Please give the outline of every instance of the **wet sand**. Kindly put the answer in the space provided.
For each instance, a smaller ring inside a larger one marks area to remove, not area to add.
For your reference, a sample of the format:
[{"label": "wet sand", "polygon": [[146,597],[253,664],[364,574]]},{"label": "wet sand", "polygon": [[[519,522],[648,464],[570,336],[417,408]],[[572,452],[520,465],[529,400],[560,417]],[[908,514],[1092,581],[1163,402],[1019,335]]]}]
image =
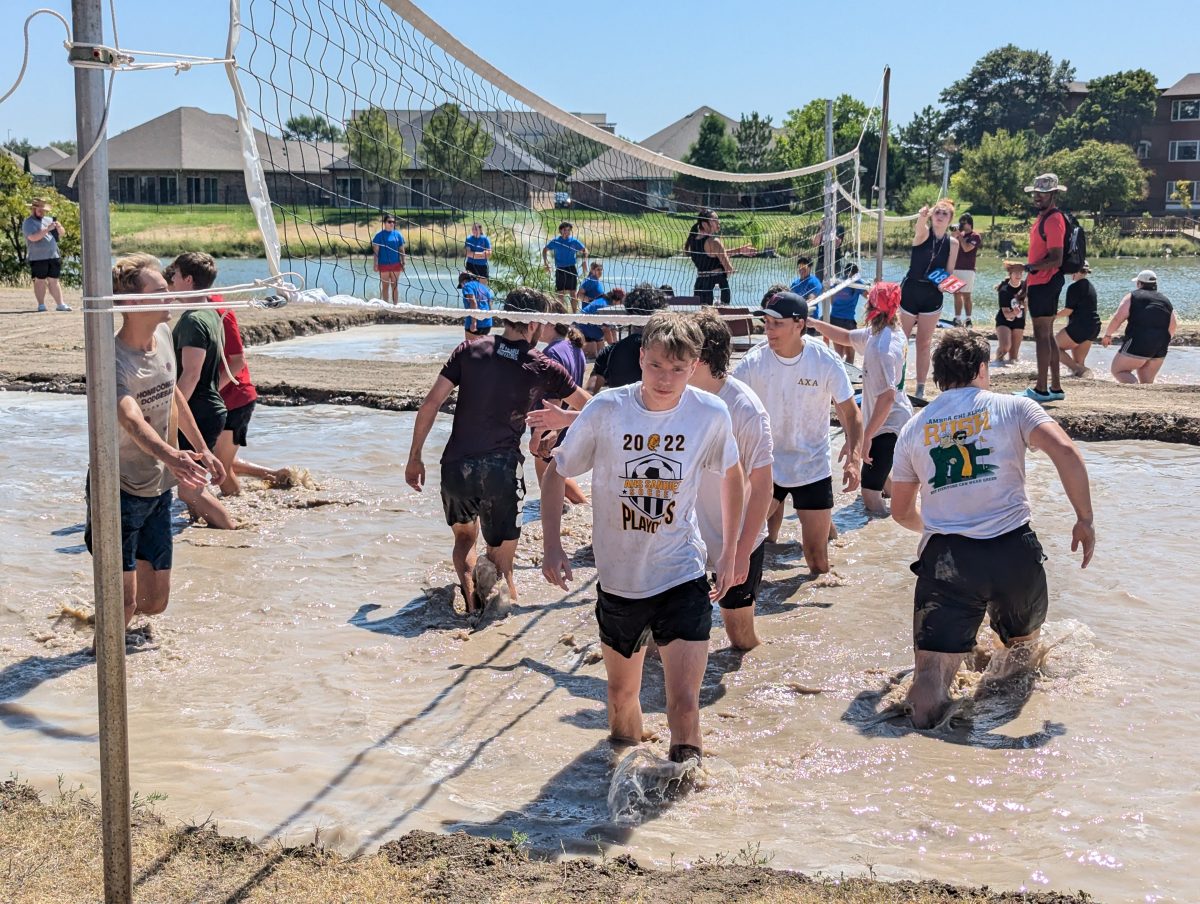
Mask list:
[{"label": "wet sand", "polygon": [[[297,358],[256,355],[250,353],[251,369],[263,403],[276,405],[349,404],[390,411],[415,411],[441,367],[437,362],[404,363],[395,361]],[[1046,408],[1076,440],[1146,439],[1200,445],[1200,385],[1158,383],[1150,386],[1127,386],[1107,380],[1064,378],[1068,400]],[[83,327],[81,314],[31,313],[28,290],[2,289],[0,293],[0,323],[6,340],[0,363],[0,389],[26,389],[73,393],[83,392]],[[238,312],[248,346],[375,324],[425,322],[436,319],[379,310],[311,306]],[[993,370],[993,387],[999,391],[1017,390],[1032,384],[1028,372],[1011,373]],[[1200,347],[1200,325],[1182,325],[1174,344]],[[1033,359],[1033,347],[1027,342],[1022,352],[1027,360]],[[79,308],[78,292],[67,300]]]}]

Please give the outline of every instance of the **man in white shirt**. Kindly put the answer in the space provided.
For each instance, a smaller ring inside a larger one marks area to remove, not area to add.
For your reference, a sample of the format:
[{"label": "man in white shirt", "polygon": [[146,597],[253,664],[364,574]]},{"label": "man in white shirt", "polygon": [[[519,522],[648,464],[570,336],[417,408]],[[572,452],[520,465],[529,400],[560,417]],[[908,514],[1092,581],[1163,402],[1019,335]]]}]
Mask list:
[{"label": "man in white shirt", "polygon": [[641,352],[642,381],[598,394],[579,413],[562,445],[555,449],[542,486],[543,576],[566,591],[573,572],[560,542],[564,479],[592,471],[593,544],[597,573],[597,618],[608,683],[608,714],[611,739],[619,743],[641,743],[644,731],[639,697],[646,640],[652,635],[660,650],[665,678],[671,761],[679,763],[702,758],[698,695],[706,666],[712,617],[711,604],[747,578],[737,565],[735,544],[723,545],[716,569],[716,585],[711,590],[706,574],[706,551],[695,513],[704,471],[721,475],[721,536],[738,536],[742,516],[744,479],[727,407],[717,397],[686,385],[697,367],[702,337],[694,320],[675,312],[655,315],[644,328]]},{"label": "man in white shirt", "polygon": [[854,399],[853,390],[841,358],[820,342],[807,342],[808,304],[793,292],[777,292],[764,299],[763,307],[754,314],[763,317],[767,340],[746,354],[732,375],[750,387],[761,400],[770,418],[774,446],[773,489],[774,501],[768,521],[768,540],[776,543],[783,516],[783,501],[790,496],[799,520],[805,559],[812,575],[829,572],[828,545],[832,522],[833,492],[829,436],[829,409],[832,401],[846,437],[841,453],[843,492],[854,492],[860,481],[862,420]]},{"label": "man in white shirt", "polygon": [[1031,653],[1047,612],[1048,594],[1042,547],[1029,525],[1030,507],[1025,488],[1025,459],[1028,448],[1041,449],[1052,460],[1077,519],[1072,532],[1072,552],[1082,548],[1082,567],[1090,563],[1095,543],[1088,475],[1082,455],[1062,429],[1033,400],[988,392],[990,347],[986,339],[966,329],[945,330],[933,354],[933,374],[941,394],[903,427],[896,445],[893,476],[892,517],[900,524],[922,534],[918,560],[911,568],[918,575],[914,603],[915,674],[908,698],[915,727],[926,728],[939,723],[950,703],[948,689],[965,654],[972,651],[985,613],[1002,643],[1019,659]]}]

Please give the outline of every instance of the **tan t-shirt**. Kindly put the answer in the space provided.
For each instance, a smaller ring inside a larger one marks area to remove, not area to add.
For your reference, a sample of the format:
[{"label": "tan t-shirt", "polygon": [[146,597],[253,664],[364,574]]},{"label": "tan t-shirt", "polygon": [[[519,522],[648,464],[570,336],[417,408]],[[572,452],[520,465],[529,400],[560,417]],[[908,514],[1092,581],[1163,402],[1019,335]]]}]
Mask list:
[{"label": "tan t-shirt", "polygon": [[[131,348],[117,338],[115,343],[116,357],[116,381],[118,403],[125,395],[133,398],[153,430],[165,441],[174,444],[169,429],[172,403],[176,382],[176,361],[170,327],[165,323],[156,328],[154,348],[150,351]],[[176,485],[176,479],[159,459],[142,451],[128,432],[122,428],[119,439],[119,460],[121,487],[124,492],[141,497],[155,497]]]}]

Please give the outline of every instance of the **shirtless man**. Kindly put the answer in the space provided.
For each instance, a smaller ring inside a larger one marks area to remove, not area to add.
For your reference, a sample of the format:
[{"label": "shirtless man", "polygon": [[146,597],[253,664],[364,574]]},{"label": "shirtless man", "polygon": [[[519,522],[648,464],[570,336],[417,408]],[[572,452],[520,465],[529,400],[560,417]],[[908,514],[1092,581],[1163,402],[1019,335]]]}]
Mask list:
[{"label": "shirtless man", "polygon": [[1031,510],[1025,487],[1025,461],[1028,448],[1044,451],[1054,465],[1077,518],[1072,531],[1072,551],[1082,550],[1082,567],[1091,561],[1095,540],[1088,474],[1082,455],[1062,429],[1031,399],[989,392],[989,343],[981,335],[958,329],[944,331],[933,355],[933,376],[942,394],[904,425],[897,443],[893,475],[892,517],[903,526],[921,534],[914,604],[915,673],[908,698],[915,727],[927,728],[938,724],[950,703],[948,690],[965,654],[972,652],[985,613],[1001,642],[1019,657],[1030,653],[1047,613],[1048,593],[1042,548],[1029,523]]}]

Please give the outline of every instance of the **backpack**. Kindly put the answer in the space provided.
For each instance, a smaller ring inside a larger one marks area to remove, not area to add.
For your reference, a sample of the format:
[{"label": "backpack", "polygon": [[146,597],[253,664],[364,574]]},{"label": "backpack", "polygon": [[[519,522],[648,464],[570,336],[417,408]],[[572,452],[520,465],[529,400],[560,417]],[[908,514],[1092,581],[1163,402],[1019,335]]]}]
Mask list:
[{"label": "backpack", "polygon": [[[1071,213],[1059,209],[1059,214],[1063,217],[1065,227],[1062,265],[1060,265],[1059,272],[1069,275],[1081,271],[1086,260],[1086,234],[1079,222]],[[1038,225],[1040,237],[1044,243],[1046,238],[1043,218]]]}]

